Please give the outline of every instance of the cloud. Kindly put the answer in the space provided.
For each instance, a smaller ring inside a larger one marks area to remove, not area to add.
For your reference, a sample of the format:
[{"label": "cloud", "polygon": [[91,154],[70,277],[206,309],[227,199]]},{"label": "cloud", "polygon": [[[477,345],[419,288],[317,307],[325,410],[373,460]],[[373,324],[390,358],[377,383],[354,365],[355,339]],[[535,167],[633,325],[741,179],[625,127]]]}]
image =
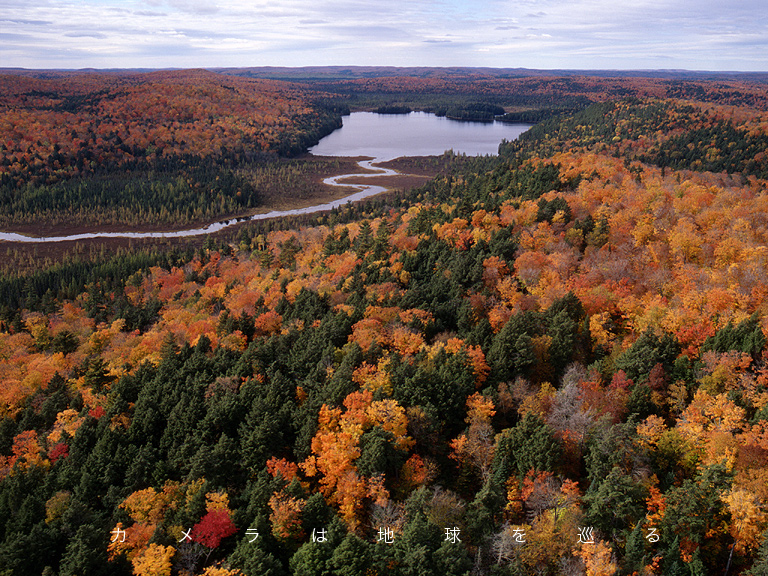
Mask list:
[{"label": "cloud", "polygon": [[201,15],[207,15],[216,14],[220,10],[219,6],[215,3],[204,0],[167,0],[164,2],[159,3],[159,5],[165,5],[173,11]]},{"label": "cloud", "polygon": [[47,26],[53,23],[51,21],[43,20],[18,20],[4,19],[0,18],[0,25],[33,26]]},{"label": "cloud", "polygon": [[0,0],[3,36],[0,57],[5,66],[43,67],[164,67],[339,64],[436,65],[559,68],[645,68],[662,67],[713,69],[768,70],[768,7],[763,0],[745,0],[725,6],[722,0],[698,0],[694,9],[689,0],[636,0],[631,3],[602,0],[395,0],[376,4],[365,0],[80,0],[41,0],[35,3],[19,0]]},{"label": "cloud", "polygon": [[65,34],[66,37],[71,38],[94,38],[103,39],[107,37],[105,34],[96,32],[70,32]]}]

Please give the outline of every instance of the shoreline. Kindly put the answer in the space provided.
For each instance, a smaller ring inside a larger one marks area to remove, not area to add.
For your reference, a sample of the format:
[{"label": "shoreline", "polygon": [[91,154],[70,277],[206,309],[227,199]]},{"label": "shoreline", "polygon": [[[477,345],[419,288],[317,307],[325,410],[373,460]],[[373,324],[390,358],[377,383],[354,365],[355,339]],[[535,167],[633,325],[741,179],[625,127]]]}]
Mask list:
[{"label": "shoreline", "polygon": [[[430,176],[424,175],[403,174],[391,168],[373,165],[387,163],[393,160],[358,156],[349,159],[355,159],[360,171],[327,177],[322,180],[323,184],[340,189],[347,189],[341,194],[330,194],[310,201],[321,202],[295,208],[273,209],[265,208],[256,213],[219,219],[213,222],[180,228],[167,227],[151,230],[126,227],[117,231],[108,230],[114,225],[101,226],[95,231],[79,228],[72,232],[55,235],[33,236],[18,232],[0,231],[0,243],[23,244],[41,244],[91,240],[124,239],[163,239],[191,237],[212,234],[224,229],[244,222],[323,212],[385,192],[395,188],[393,180],[399,178],[408,179],[406,185],[414,183],[414,179],[428,180]],[[354,177],[357,182],[340,182]],[[19,228],[33,228],[31,224]],[[349,194],[345,193],[349,190],[357,190]],[[56,224],[50,227],[56,229]]]}]

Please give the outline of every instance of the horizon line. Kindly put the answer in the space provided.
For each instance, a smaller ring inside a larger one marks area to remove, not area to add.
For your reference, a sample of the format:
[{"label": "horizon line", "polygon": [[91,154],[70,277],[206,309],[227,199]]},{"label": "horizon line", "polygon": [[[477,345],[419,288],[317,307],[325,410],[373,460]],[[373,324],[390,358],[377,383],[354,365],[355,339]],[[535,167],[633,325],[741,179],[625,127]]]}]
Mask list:
[{"label": "horizon line", "polygon": [[31,68],[19,66],[0,66],[0,72],[10,71],[33,72],[102,72],[125,71],[129,72],[140,71],[175,71],[198,70],[214,71],[233,70],[271,70],[344,69],[370,70],[379,69],[407,70],[475,70],[512,71],[521,71],[551,73],[563,72],[604,73],[660,73],[715,74],[742,75],[763,74],[768,74],[768,70],[725,70],[674,68],[542,68],[456,65],[452,66],[431,66],[427,65],[415,66],[342,64],[329,64],[327,65],[308,65],[292,66],[270,65],[240,66],[147,67],[87,67],[73,68],[51,67]]}]

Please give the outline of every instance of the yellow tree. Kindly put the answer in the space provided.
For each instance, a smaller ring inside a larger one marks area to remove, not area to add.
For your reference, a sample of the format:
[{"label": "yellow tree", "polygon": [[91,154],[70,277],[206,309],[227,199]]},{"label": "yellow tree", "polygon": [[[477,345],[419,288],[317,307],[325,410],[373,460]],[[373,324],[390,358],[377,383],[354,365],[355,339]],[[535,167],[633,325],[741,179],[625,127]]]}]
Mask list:
[{"label": "yellow tree", "polygon": [[616,563],[612,560],[611,548],[601,540],[597,540],[595,543],[583,544],[575,554],[584,561],[586,572],[586,576],[613,576],[617,573],[618,567]]},{"label": "yellow tree", "polygon": [[760,544],[767,517],[766,513],[762,509],[755,495],[744,489],[733,488],[721,497],[731,515],[730,532],[734,540],[731,553],[735,550],[740,553],[756,548]]},{"label": "yellow tree", "polygon": [[133,566],[133,571],[135,576],[170,576],[172,565],[172,559],[176,552],[174,547],[155,544],[151,544],[142,553],[133,558],[132,562]]},{"label": "yellow tree", "polygon": [[279,539],[285,540],[293,538],[297,539],[303,537],[303,531],[301,523],[301,515],[305,502],[303,499],[298,499],[281,491],[272,495],[269,501],[269,505],[272,511],[269,518],[272,525],[272,532],[275,537]]},{"label": "yellow tree", "polygon": [[484,481],[488,479],[494,453],[494,431],[490,423],[495,411],[493,401],[476,392],[467,399],[468,414],[465,421],[469,424],[468,431],[452,441],[451,446],[454,452],[449,456],[458,461],[475,467],[480,473]]},{"label": "yellow tree", "polygon": [[243,574],[240,570],[221,567],[208,567],[202,572],[202,576],[239,576]]}]

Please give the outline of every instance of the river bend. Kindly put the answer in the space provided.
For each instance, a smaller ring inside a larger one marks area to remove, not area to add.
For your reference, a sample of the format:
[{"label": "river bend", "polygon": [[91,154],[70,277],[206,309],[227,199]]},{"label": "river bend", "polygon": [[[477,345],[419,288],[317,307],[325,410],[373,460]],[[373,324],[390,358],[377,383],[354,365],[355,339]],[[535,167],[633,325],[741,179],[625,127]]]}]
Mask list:
[{"label": "river bend", "polygon": [[376,185],[351,184],[338,182],[351,177],[359,178],[401,175],[396,171],[378,166],[372,164],[381,160],[371,159],[357,162],[362,168],[377,171],[362,173],[349,173],[327,178],[322,181],[327,185],[349,187],[359,189],[354,194],[326,203],[296,209],[277,211],[229,219],[214,223],[203,227],[184,230],[162,232],[99,232],[43,237],[37,237],[11,232],[0,232],[0,241],[23,243],[38,243],[72,241],[105,238],[131,238],[135,239],[152,238],[170,238],[189,237],[214,233],[231,226],[244,222],[307,214],[326,211],[384,192],[387,188]]}]

